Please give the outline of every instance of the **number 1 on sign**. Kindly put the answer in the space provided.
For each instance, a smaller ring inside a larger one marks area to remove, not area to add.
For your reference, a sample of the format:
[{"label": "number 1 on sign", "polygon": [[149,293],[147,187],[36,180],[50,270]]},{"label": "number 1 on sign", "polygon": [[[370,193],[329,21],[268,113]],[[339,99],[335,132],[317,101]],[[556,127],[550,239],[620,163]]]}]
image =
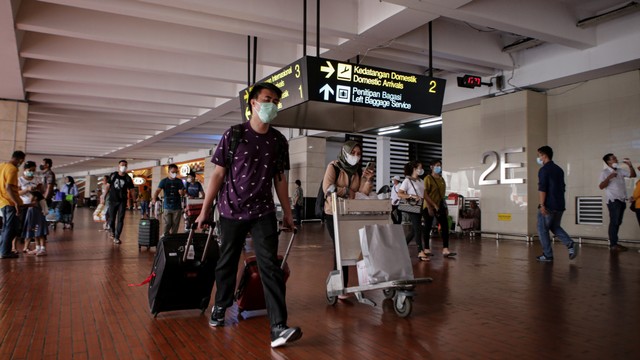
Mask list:
[{"label": "number 1 on sign", "polygon": [[302,85],[299,85],[299,90],[301,99],[304,99],[303,90],[303,89]]}]

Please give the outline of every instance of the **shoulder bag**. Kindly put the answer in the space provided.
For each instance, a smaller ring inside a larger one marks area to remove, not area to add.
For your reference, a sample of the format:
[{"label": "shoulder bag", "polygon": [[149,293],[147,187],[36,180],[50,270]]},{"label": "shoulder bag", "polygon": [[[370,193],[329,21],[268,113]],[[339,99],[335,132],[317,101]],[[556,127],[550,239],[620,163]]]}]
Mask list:
[{"label": "shoulder bag", "polygon": [[[422,199],[418,200],[410,199],[402,199],[399,205],[398,206],[398,210],[404,212],[417,214],[421,214],[422,212]],[[412,180],[410,180],[410,182],[416,193],[417,195],[417,190],[416,190]]]}]

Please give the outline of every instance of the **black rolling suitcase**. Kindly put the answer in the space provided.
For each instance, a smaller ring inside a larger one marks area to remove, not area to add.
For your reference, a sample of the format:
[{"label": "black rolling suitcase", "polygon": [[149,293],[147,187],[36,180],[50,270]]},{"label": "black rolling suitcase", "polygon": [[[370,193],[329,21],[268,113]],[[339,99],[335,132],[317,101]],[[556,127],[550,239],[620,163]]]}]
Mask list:
[{"label": "black rolling suitcase", "polygon": [[154,218],[147,219],[141,219],[139,223],[138,244],[140,251],[143,246],[148,248],[153,247],[157,247],[159,240],[159,231],[160,223],[158,219]]},{"label": "black rolling suitcase", "polygon": [[219,256],[219,247],[213,232],[213,223],[207,233],[196,233],[193,227],[188,234],[183,233],[165,236],[160,240],[152,269],[151,278],[149,285],[148,295],[150,310],[154,317],[160,312],[191,309],[200,309],[203,314],[209,304],[215,279],[215,270]]}]

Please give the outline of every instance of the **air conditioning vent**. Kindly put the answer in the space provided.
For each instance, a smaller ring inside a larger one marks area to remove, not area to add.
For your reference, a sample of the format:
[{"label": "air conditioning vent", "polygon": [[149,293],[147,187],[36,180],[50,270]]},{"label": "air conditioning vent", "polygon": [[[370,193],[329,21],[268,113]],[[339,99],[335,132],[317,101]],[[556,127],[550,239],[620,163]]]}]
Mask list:
[{"label": "air conditioning vent", "polygon": [[591,225],[603,225],[603,211],[602,196],[583,196],[581,197],[576,197],[576,224]]}]

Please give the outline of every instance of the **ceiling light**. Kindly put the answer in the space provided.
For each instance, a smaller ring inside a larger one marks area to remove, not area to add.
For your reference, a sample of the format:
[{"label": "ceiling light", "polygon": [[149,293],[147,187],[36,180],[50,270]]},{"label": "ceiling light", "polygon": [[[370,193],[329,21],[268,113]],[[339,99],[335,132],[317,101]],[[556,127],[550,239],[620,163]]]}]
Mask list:
[{"label": "ceiling light", "polygon": [[440,121],[442,120],[442,117],[440,116],[436,117],[434,117],[421,120],[420,123],[420,124],[424,124],[429,123]]},{"label": "ceiling light", "polygon": [[544,41],[528,37],[519,40],[502,48],[502,52],[509,53],[515,52],[521,50],[532,48],[542,44]]},{"label": "ceiling light", "polygon": [[442,121],[440,120],[438,121],[434,121],[420,124],[419,127],[423,128],[426,127],[430,127],[440,125],[442,124]]},{"label": "ceiling light", "polygon": [[400,126],[398,125],[394,125],[396,126],[390,126],[381,128],[377,131],[382,132],[386,132],[384,131],[399,129]]},{"label": "ceiling light", "polygon": [[396,133],[402,131],[399,129],[391,129],[393,130],[382,131],[378,132],[378,135],[385,135],[393,133]]},{"label": "ceiling light", "polygon": [[616,9],[611,10],[603,13],[599,15],[597,15],[580,20],[576,23],[576,27],[585,28],[596,25],[600,23],[612,20],[635,12],[640,10],[640,4],[636,1],[631,1],[625,5]]}]

